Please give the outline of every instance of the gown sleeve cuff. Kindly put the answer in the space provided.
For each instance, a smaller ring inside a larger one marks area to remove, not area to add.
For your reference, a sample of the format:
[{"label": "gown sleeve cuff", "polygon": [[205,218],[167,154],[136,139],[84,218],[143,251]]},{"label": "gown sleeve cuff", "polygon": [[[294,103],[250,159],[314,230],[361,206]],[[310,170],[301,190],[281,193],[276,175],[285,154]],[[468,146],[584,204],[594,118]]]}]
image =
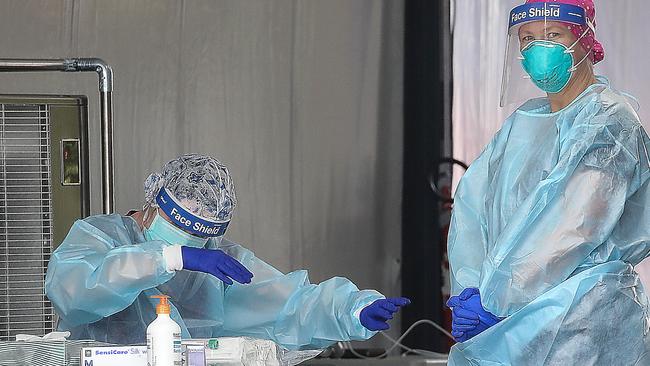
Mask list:
[{"label": "gown sleeve cuff", "polygon": [[174,272],[183,269],[183,264],[181,246],[179,245],[174,245],[163,248],[163,257],[166,264],[166,268],[167,272]]},{"label": "gown sleeve cuff", "polygon": [[377,333],[376,331],[371,331],[364,327],[361,323],[360,318],[360,314],[363,309],[375,301],[381,299],[385,298],[385,296],[378,292],[374,290],[363,290],[359,293],[363,295],[357,303],[352,313],[352,319],[355,330],[356,328],[357,337],[352,337],[352,340],[362,340],[369,339]]}]

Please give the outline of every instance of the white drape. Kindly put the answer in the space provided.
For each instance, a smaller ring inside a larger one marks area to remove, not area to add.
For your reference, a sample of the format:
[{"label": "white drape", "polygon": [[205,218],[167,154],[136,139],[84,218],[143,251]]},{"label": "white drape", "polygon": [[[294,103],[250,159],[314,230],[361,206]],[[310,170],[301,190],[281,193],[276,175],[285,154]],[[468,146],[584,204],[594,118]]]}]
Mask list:
[{"label": "white drape", "polygon": [[[515,6],[524,2],[515,0],[454,0],[454,28],[453,81],[454,85],[453,128],[454,157],[468,163],[474,160],[516,106],[498,107],[507,32],[507,22],[509,11]],[[647,85],[650,78],[650,70],[647,65],[650,60],[650,51],[646,37],[648,29],[647,18],[650,13],[645,0],[596,0],[597,18],[597,39],[605,46],[606,58],[596,66],[596,72],[607,77],[616,89],[627,92],[637,97],[641,106],[639,113],[646,128],[650,125],[650,89]]]},{"label": "white drape", "polygon": [[[454,9],[453,99],[453,149],[455,158],[470,163],[475,159],[516,106],[498,107],[509,11],[525,1],[505,0],[454,0]],[[597,39],[604,45],[606,59],[596,66],[596,73],[607,77],[614,88],[635,95],[641,107],[639,114],[647,131],[650,126],[650,89],[648,85],[650,78],[650,50],[647,39],[649,10],[647,0],[596,0]],[[636,268],[650,289],[650,261],[646,260]],[[454,180],[457,184],[461,172],[455,169]]]}]

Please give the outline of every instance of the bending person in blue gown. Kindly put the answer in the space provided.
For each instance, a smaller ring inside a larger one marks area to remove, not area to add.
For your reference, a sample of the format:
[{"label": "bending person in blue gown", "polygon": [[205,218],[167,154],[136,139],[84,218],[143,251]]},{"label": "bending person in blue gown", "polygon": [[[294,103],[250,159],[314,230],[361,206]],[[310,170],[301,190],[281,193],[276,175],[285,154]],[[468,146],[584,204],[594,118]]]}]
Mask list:
[{"label": "bending person in blue gown", "polygon": [[284,274],[255,256],[252,252],[225,239],[224,235],[237,203],[233,183],[227,168],[213,158],[191,154],[182,156],[167,163],[160,174],[154,173],[145,181],[145,205],[143,210],[127,216],[117,214],[92,216],[76,222],[63,242],[54,252],[49,263],[46,280],[46,292],[60,318],[58,330],[70,330],[72,339],[92,339],[111,343],[132,344],[144,342],[147,325],[155,318],[156,300],[150,296],[163,294],[170,296],[171,316],[181,327],[183,338],[204,338],[224,336],[245,336],[272,340],[291,350],[324,348],[338,341],[369,339],[379,330],[388,329],[387,321],[410,300],[402,298],[387,299],[375,290],[360,290],[348,279],[336,277],[318,284],[311,284],[305,270]]}]

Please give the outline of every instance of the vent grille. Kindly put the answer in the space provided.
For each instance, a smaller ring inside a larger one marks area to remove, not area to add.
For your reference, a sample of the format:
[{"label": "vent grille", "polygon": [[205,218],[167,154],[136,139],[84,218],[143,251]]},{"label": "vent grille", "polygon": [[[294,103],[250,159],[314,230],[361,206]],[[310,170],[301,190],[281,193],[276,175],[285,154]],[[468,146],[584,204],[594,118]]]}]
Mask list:
[{"label": "vent grille", "polygon": [[0,340],[14,340],[16,334],[27,334],[42,335],[52,331],[55,325],[54,311],[44,292],[44,284],[48,261],[52,250],[53,234],[52,224],[50,122],[48,105],[38,104],[15,105],[0,104]]}]

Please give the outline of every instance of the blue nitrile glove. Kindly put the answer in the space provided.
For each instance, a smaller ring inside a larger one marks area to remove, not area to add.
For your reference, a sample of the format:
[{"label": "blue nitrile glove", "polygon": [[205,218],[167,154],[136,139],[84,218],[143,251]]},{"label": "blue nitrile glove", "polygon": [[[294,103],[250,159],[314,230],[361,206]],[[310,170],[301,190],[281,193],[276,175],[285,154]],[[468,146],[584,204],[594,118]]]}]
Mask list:
[{"label": "blue nitrile glove", "polygon": [[409,299],[402,297],[398,298],[389,298],[376,300],[362,310],[359,317],[362,325],[366,328],[372,331],[386,330],[390,328],[387,321],[393,318],[393,314],[399,311],[401,307],[412,303]]},{"label": "blue nitrile glove", "polygon": [[452,308],[452,335],[457,342],[463,342],[468,340],[479,334],[502,320],[502,319],[485,310],[481,303],[479,290],[475,288],[466,288],[458,296],[454,296],[449,299],[447,303],[448,307]]},{"label": "blue nitrile glove", "polygon": [[220,250],[207,249],[182,246],[181,248],[183,264],[183,269],[194,271],[198,271],[211,274],[229,285],[233,284],[231,278],[238,282],[243,284],[250,283],[253,275],[248,269],[235,259],[224,252]]}]

